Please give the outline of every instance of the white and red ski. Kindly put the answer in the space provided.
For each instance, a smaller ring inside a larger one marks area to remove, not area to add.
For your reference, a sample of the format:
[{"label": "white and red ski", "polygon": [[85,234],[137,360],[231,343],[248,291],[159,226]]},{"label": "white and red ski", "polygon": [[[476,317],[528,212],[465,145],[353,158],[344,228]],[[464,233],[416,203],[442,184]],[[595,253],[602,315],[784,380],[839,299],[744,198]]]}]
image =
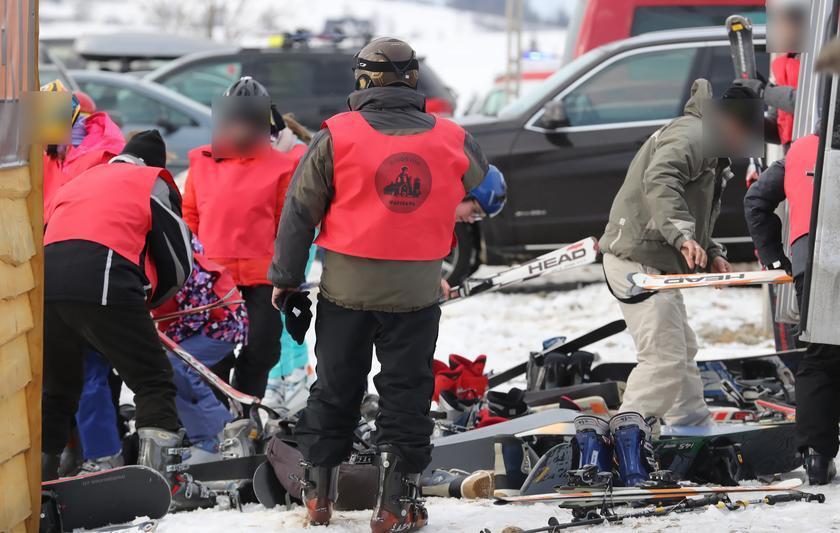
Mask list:
[{"label": "white and red ski", "polygon": [[564,503],[598,502],[602,501],[619,502],[647,500],[657,500],[683,498],[713,494],[754,493],[786,491],[795,490],[804,483],[799,479],[789,479],[774,484],[761,486],[682,486],[674,488],[659,488],[647,489],[635,487],[620,487],[609,490],[589,490],[577,489],[565,490],[553,493],[520,496],[496,497],[502,503],[529,503],[550,501]]},{"label": "white and red ski", "polygon": [[594,263],[597,257],[598,251],[597,240],[593,237],[588,237],[575,243],[560,248],[486,278],[474,279],[468,279],[461,285],[451,289],[447,299],[441,303],[448,303],[486,292],[497,290],[504,287],[539,277],[548,273],[563,271]]},{"label": "white and red ski", "polygon": [[631,286],[628,292],[629,297],[646,292],[654,291],[703,287],[719,287],[791,283],[793,278],[782,270],[765,270],[722,273],[670,274],[657,275],[639,272],[628,275]]}]

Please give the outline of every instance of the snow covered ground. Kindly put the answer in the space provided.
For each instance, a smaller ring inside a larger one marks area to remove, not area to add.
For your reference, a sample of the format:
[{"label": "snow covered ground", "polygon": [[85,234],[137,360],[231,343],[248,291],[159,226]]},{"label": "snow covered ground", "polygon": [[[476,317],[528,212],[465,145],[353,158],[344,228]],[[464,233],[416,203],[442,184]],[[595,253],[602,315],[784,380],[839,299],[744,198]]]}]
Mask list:
[{"label": "snow covered ground", "polygon": [[[488,294],[444,307],[436,358],[445,360],[451,352],[471,356],[485,353],[490,369],[503,369],[524,360],[530,350],[539,349],[542,338],[560,335],[575,336],[620,317],[618,306],[599,279],[597,268],[551,281],[561,283],[577,280],[592,283],[576,290]],[[691,533],[769,531],[827,531],[840,529],[840,508],[835,503],[840,497],[840,483],[824,490],[830,500],[823,505],[801,503],[785,504],[774,507],[756,506],[735,512],[713,509],[658,518],[636,519],[610,527],[610,531],[627,532],[676,530]],[[757,289],[700,290],[684,291],[692,323],[701,341],[701,353],[715,354],[740,353],[762,353],[772,350],[772,340],[761,332],[762,291]],[[246,505],[243,512],[226,509],[224,501],[218,508],[166,516],[157,531],[168,533],[200,531],[209,533],[263,531],[359,533],[368,531],[369,512],[340,512],[329,529],[307,527],[303,509],[267,510],[256,504]],[[484,527],[495,533],[510,525],[541,527],[553,516],[564,522],[571,519],[570,513],[547,504],[498,507],[487,501],[464,501],[431,497],[428,501],[431,522],[426,532],[478,532]],[[630,335],[623,333],[592,347],[606,360],[633,360],[633,347]],[[582,529],[590,531],[603,526]]]}]

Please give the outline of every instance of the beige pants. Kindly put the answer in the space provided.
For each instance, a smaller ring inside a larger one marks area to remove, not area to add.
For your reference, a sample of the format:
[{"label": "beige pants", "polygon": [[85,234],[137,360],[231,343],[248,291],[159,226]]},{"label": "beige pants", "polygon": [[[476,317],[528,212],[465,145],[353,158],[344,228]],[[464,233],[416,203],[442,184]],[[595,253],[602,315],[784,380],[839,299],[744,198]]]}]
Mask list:
[{"label": "beige pants", "polygon": [[[712,419],[703,397],[703,387],[698,368],[694,360],[698,349],[696,337],[687,320],[686,311],[681,293],[675,289],[660,292],[636,304],[619,303],[623,315],[636,346],[638,363],[629,376],[621,407],[621,411],[636,411],[646,417],[654,416],[670,425],[699,425],[711,423]],[[625,297],[630,284],[627,278],[628,274],[636,272],[659,274],[658,270],[608,254],[604,254],[604,267],[610,286],[618,297]]]}]

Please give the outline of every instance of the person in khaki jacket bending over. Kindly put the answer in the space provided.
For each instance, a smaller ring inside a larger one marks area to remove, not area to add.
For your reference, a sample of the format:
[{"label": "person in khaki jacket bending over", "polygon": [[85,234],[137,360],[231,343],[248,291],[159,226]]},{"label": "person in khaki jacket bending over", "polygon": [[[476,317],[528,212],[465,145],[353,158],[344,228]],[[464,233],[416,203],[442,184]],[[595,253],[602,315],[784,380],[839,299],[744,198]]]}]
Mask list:
[{"label": "person in khaki jacket bending over", "polygon": [[[622,405],[623,422],[638,426],[640,438],[647,441],[660,418],[670,425],[703,425],[713,423],[703,396],[703,385],[694,359],[697,352],[697,339],[688,322],[682,295],[675,289],[628,298],[628,275],[637,272],[657,274],[690,273],[700,270],[718,273],[731,271],[724,248],[712,240],[713,227],[720,207],[721,195],[731,174],[728,159],[707,156],[703,141],[702,108],[712,97],[709,81],[701,79],[695,81],[683,115],[666,124],[646,141],[630,164],[625,180],[614,201],[600,247],[604,254],[604,268],[609,289],[617,299],[636,347],[638,363],[629,377]],[[722,116],[726,126],[723,130],[732,135],[746,136],[748,119],[734,114]],[[754,97],[750,91],[741,87],[727,89],[722,99],[745,99]]]}]

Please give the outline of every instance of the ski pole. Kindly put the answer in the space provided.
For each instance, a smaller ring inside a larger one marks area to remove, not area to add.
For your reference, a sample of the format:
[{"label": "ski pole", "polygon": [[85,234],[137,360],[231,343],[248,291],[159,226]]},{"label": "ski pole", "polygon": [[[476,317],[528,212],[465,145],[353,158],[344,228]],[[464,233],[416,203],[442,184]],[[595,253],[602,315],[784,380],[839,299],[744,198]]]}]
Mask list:
[{"label": "ski pole", "polygon": [[780,503],[803,501],[808,502],[825,503],[825,495],[821,493],[810,493],[795,491],[796,492],[768,495],[760,499],[746,501],[740,500],[735,502],[735,507],[744,508],[750,505],[759,504],[774,505]]}]

